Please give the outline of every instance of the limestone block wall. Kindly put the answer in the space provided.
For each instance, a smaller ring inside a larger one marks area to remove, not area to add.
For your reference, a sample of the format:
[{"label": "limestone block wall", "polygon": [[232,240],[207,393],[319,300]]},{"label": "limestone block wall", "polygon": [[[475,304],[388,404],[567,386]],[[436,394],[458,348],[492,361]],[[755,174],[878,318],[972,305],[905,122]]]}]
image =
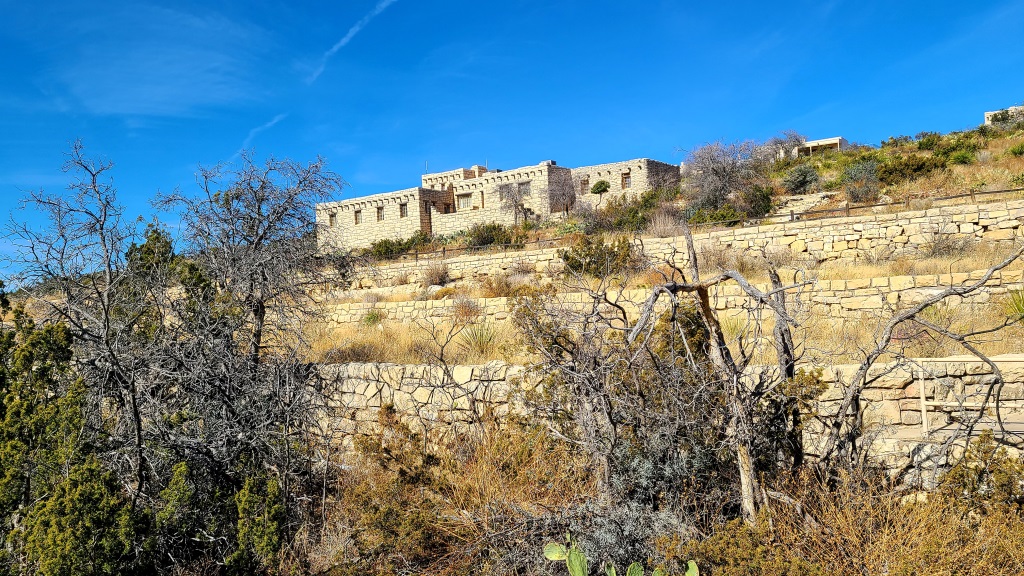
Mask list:
[{"label": "limestone block wall", "polygon": [[485,365],[441,367],[437,366],[372,363],[359,363],[324,365],[319,370],[331,409],[333,425],[344,432],[351,432],[376,421],[380,407],[389,405],[409,416],[421,427],[427,429],[465,425],[488,413],[499,415],[507,413],[514,405],[513,391],[523,389],[523,368],[494,362]]},{"label": "limestone block wall", "polygon": [[[679,185],[680,177],[680,170],[679,166],[644,158],[627,161],[580,167],[571,169],[573,179],[580,188],[581,196],[586,200],[590,193],[590,188],[600,180],[608,181],[611,187],[608,193],[604,194],[603,201],[628,194],[637,195],[656,188],[673,188]],[[629,178],[629,188],[623,188],[624,178],[627,174]]]},{"label": "limestone block wall", "polygon": [[[868,384],[860,398],[865,405],[864,418],[873,453],[892,469],[921,462],[935,454],[936,446],[971,420],[978,419],[975,434],[987,429],[1010,442],[1020,442],[1024,431],[1024,355],[1000,355],[992,358],[1002,376],[1003,385],[996,390],[997,379],[989,365],[972,356],[917,360],[909,363],[875,365],[868,375]],[[839,365],[822,368],[822,381],[828,386],[818,401],[818,412],[831,414],[841,403],[842,382],[850,382],[858,367],[854,365]],[[810,422],[805,436],[806,448],[811,455],[821,451],[821,426]],[[1000,427],[995,408],[997,398],[1002,426]],[[942,466],[943,461],[928,463]]]},{"label": "limestone block wall", "polygon": [[[421,194],[423,190],[418,187],[404,190],[339,202],[321,204],[317,206],[318,238],[321,248],[330,247],[344,250],[365,247],[381,239],[402,239],[409,238],[422,229],[423,223],[421,216]],[[378,221],[378,209],[382,210],[383,221]]]},{"label": "limestone block wall", "polygon": [[[431,213],[432,231],[438,235],[450,235],[469,228],[474,225],[494,222],[509,225],[513,224],[515,219],[513,214],[502,209],[503,187],[528,187],[530,193],[524,197],[524,206],[539,218],[546,218],[550,213],[549,190],[562,184],[569,176],[569,169],[552,164],[540,164],[506,171],[485,172],[476,177],[452,180],[444,185],[449,187],[455,199],[455,211],[447,214]],[[459,206],[459,198],[468,198],[469,207]]]},{"label": "limestone block wall", "polygon": [[[945,234],[982,240],[988,244],[1009,247],[1013,245],[1024,217],[1024,199],[978,205],[951,206],[917,211],[780,223],[754,227],[719,230],[693,234],[698,249],[715,246],[744,250],[766,248],[787,250],[797,257],[818,261],[835,260],[856,260],[880,255],[911,256],[919,254],[939,235]],[[498,273],[517,261],[535,262],[538,271],[545,272],[551,267],[560,268],[556,247],[544,249],[458,256],[444,260],[454,277],[471,279]],[[388,285],[400,276],[416,279],[431,262],[420,260],[387,264],[363,271],[357,285]],[[646,254],[656,261],[674,257],[677,263],[685,263],[685,243],[682,237],[670,238],[643,238],[643,247]]]},{"label": "limestone block wall", "polygon": [[[421,428],[439,430],[471,424],[484,414],[502,415],[523,410],[516,397],[519,392],[536,388],[535,379],[521,368],[494,362],[485,365],[442,367],[362,363],[327,365],[320,368],[328,398],[331,426],[342,433],[354,432],[376,421],[380,407],[392,405]],[[990,366],[971,356],[925,359],[899,364],[877,364],[868,374],[868,383],[861,398],[865,408],[865,424],[874,454],[891,467],[900,467],[928,455],[930,450],[981,412],[978,407],[988,398],[988,412],[979,420],[976,432],[986,429],[1000,430],[993,408],[995,376]],[[1003,426],[1009,433],[1024,432],[1024,354],[993,357],[1004,381],[998,395]],[[840,403],[845,384],[850,382],[859,366],[853,365],[820,366],[820,379],[826,386],[815,407],[819,414],[831,414]],[[805,420],[805,447],[811,455],[821,450],[821,429],[813,418]],[[815,371],[815,366],[805,366],[804,370]]]},{"label": "limestone block wall", "polygon": [[[790,308],[795,311],[820,317],[843,318],[854,320],[918,303],[949,286],[966,284],[981,279],[983,272],[888,277],[844,280],[817,280],[790,295]],[[362,303],[338,303],[328,305],[326,313],[329,322],[336,325],[359,323],[373,310],[390,321],[411,322],[428,318],[450,318],[455,301],[451,299],[417,301]],[[957,305],[981,305],[1010,292],[1024,289],[1024,270],[1005,270],[993,276],[985,287],[970,295],[956,300]],[[712,305],[722,313],[739,313],[752,304],[748,296],[735,284],[727,284],[712,290]],[[512,304],[508,298],[478,298],[469,300],[477,306],[482,320],[499,322],[508,319]],[[649,290],[640,289],[624,291],[620,302],[629,314],[635,314],[650,294]],[[553,297],[560,305],[581,307],[590,302],[589,296],[582,293],[561,293]],[[766,285],[758,285],[763,292],[770,288]]]},{"label": "limestone block wall", "polygon": [[[794,255],[803,255],[818,261],[841,259],[854,260],[883,253],[912,256],[920,253],[939,236],[948,235],[983,240],[990,244],[1012,246],[1024,217],[1024,199],[978,205],[950,206],[917,211],[791,222],[717,231],[693,235],[698,246],[712,244],[744,250],[756,249],[762,247],[787,247]],[[667,257],[674,250],[683,251],[682,238],[644,239],[645,252],[654,257]]]}]

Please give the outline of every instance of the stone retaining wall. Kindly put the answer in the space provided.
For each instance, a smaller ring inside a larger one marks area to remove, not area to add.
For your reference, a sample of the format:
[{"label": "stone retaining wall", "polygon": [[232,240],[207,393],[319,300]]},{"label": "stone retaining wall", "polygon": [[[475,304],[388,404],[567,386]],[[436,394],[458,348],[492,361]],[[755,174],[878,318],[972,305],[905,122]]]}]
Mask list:
[{"label": "stone retaining wall", "polygon": [[[827,315],[833,318],[857,319],[865,314],[900,308],[917,303],[949,286],[965,284],[980,279],[985,271],[967,273],[889,277],[843,280],[818,280],[796,291],[791,299],[795,308],[810,313]],[[413,322],[427,318],[439,318],[450,317],[454,307],[468,301],[478,308],[481,319],[489,321],[505,321],[509,316],[511,303],[509,298],[481,298],[457,300],[448,298],[441,300],[412,300],[400,302],[356,303],[340,303],[327,306],[326,317],[333,325],[360,323],[373,311],[380,317],[396,322]],[[1005,270],[994,275],[987,286],[957,303],[982,304],[1007,292],[1024,288],[1024,270]],[[739,312],[750,305],[750,300],[737,285],[731,283],[714,290],[713,304],[717,310],[727,313],[731,311]],[[622,299],[628,311],[635,314],[638,305],[648,298],[650,290],[638,289],[624,292]],[[590,302],[590,297],[582,293],[562,293],[552,297],[560,303],[569,306]],[[759,289],[768,290],[768,286],[760,285]]]},{"label": "stone retaining wall", "polygon": [[[443,429],[468,425],[488,413],[500,415],[522,410],[515,393],[534,387],[524,368],[493,362],[485,365],[444,368],[430,366],[358,363],[322,366],[331,405],[332,427],[350,433],[377,421],[379,409],[390,404],[423,429]],[[910,364],[878,364],[870,371],[862,399],[865,405],[865,422],[875,455],[892,468],[906,465],[913,458],[921,458],[958,428],[961,422],[978,412],[970,406],[981,402],[992,389],[995,379],[991,367],[975,358],[966,356],[914,361]],[[1003,425],[1009,433],[1024,432],[1024,355],[1005,355],[992,358],[1001,371],[1005,383],[999,392]],[[840,383],[849,382],[857,370],[857,365],[839,365],[820,368],[820,379],[828,387],[818,400],[817,412],[829,415],[839,404],[843,389]],[[820,449],[820,429],[808,418],[806,448],[811,455]],[[977,431],[999,428],[992,410],[979,423]],[[994,406],[994,394],[988,406]]]},{"label": "stone retaining wall", "polygon": [[[842,259],[855,260],[884,254],[898,256],[921,254],[938,237],[949,236],[974,238],[995,245],[1011,246],[1024,219],[1024,199],[978,205],[949,206],[916,211],[792,222],[693,234],[697,247],[716,246],[744,250],[767,248],[785,248],[796,256],[821,261]],[[453,279],[472,279],[500,273],[524,262],[530,263],[539,272],[557,272],[562,267],[557,248],[457,256],[444,260]],[[417,282],[425,269],[438,260],[423,258],[417,261],[403,261],[369,268],[358,274],[357,287],[390,286],[400,277]],[[685,262],[685,241],[681,238],[643,238],[644,252],[655,261],[673,258],[679,263]]]}]

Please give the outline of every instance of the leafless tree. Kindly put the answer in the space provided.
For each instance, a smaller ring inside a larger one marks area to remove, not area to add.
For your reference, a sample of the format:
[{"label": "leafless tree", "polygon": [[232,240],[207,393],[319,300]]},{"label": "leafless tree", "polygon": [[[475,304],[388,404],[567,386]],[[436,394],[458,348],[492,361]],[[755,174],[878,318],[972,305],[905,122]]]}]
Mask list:
[{"label": "leafless tree", "polygon": [[[76,177],[67,195],[31,194],[27,204],[49,218],[47,227],[12,223],[11,235],[25,267],[20,279],[34,308],[47,310],[50,319],[68,324],[74,330],[76,367],[92,397],[87,408],[92,432],[103,441],[103,456],[134,499],[149,505],[156,500],[178,462],[186,463],[197,486],[211,501],[240,489],[252,474],[278,478],[287,512],[286,535],[301,519],[297,483],[310,481],[311,462],[295,449],[312,443],[309,437],[325,405],[317,396],[319,383],[301,355],[303,322],[317,311],[316,290],[348,273],[344,256],[328,258],[316,254],[314,205],[343,184],[320,160],[307,165],[272,159],[260,164],[244,153],[239,170],[201,169],[199,196],[174,193],[160,198],[160,207],[180,211],[179,243],[185,248],[176,254],[170,237],[154,225],[143,235],[124,214],[108,177],[112,164],[88,159],[76,141],[65,168]],[[199,540],[180,540],[163,548],[180,559],[205,552],[221,563],[234,548],[224,533],[205,533]],[[197,513],[216,514],[212,508]]]},{"label": "leafless tree", "polygon": [[527,204],[527,200],[532,194],[529,183],[524,182],[522,183],[513,182],[499,185],[499,194],[501,210],[507,214],[512,214],[515,226],[528,218],[532,211]]},{"label": "leafless tree", "polygon": [[[759,253],[769,277],[769,288],[759,288],[733,269],[703,277],[692,238],[686,228],[686,254],[674,254],[666,260],[665,280],[636,311],[606,279],[596,287],[589,281],[576,282],[576,291],[589,295],[583,305],[550,300],[521,307],[516,316],[535,352],[541,355],[540,373],[549,375],[549,395],[534,406],[561,435],[588,450],[603,475],[610,495],[613,491],[616,447],[658,430],[675,439],[665,453],[681,457],[698,446],[693,437],[679,436],[679,430],[697,427],[713,435],[703,437],[704,446],[732,454],[731,462],[719,461],[715,469],[720,478],[734,478],[736,493],[718,502],[726,510],[731,502],[748,522],[753,522],[760,507],[773,495],[759,483],[763,476],[808,465],[826,479],[842,468],[868,465],[868,434],[864,427],[862,392],[876,376],[876,365],[885,357],[887,371],[916,362],[893,343],[896,327],[910,323],[955,342],[991,367],[995,379],[1002,380],[997,365],[981,352],[975,340],[1005,328],[1010,321],[994,322],[992,327],[964,333],[930,321],[924,311],[946,300],[967,296],[981,290],[999,271],[1022,256],[1023,247],[973,282],[948,288],[911,307],[893,313],[850,381],[839,383],[842,401],[821,410],[806,409],[822,391],[814,378],[797,370],[801,355],[799,301],[808,281],[783,282],[768,249]],[[738,286],[747,299],[745,328],[730,337],[713,303],[715,290],[728,284]],[[811,418],[824,429],[811,457],[804,452],[804,427]],[[698,399],[696,403],[655,404],[656,391],[666,391],[668,396]],[[947,447],[970,436],[974,417],[945,441]],[[676,347],[664,344],[665,330],[679,338]],[[998,401],[999,383],[981,404]],[[642,414],[643,428],[630,418]],[[649,370],[646,363],[656,363],[658,370]],[[558,423],[573,423],[564,429]]]},{"label": "leafless tree", "polygon": [[561,171],[553,172],[551,176],[550,182],[545,191],[549,201],[549,211],[553,214],[562,211],[563,217],[567,217],[570,210],[574,207],[581,192],[581,187],[584,181],[581,176],[573,176],[569,170],[563,169]]}]

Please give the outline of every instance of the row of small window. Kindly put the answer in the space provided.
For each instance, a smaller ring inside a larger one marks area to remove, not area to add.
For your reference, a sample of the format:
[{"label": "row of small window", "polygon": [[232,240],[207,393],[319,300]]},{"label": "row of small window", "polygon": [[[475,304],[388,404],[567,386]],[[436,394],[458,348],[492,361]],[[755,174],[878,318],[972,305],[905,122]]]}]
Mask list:
[{"label": "row of small window", "polygon": [[[376,220],[380,222],[385,220],[385,211],[383,206],[378,206],[376,209]],[[408,216],[408,203],[403,203],[399,205],[399,217],[404,218]],[[354,224],[358,225],[363,222],[362,214],[362,210],[356,210],[353,212],[354,218]],[[332,212],[329,216],[329,226],[333,227],[337,226],[337,214]]]},{"label": "row of small window", "polygon": [[[590,190],[590,185],[589,176],[585,176],[580,179],[580,194],[587,194]],[[626,189],[631,188],[631,176],[628,172],[621,175],[621,188]]]}]

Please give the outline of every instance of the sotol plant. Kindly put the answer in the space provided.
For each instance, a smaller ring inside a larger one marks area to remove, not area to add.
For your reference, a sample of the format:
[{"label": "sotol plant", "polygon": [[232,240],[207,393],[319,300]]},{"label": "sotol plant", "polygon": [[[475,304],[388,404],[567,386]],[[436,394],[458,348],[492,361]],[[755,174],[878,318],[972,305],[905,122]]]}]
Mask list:
[{"label": "sotol plant", "polygon": [[[565,561],[570,576],[589,576],[589,564],[584,554],[572,540],[568,533],[566,539],[566,544],[550,543],[544,546],[544,554],[547,559],[553,561]],[[625,576],[644,576],[644,567],[638,562],[633,562],[628,567]],[[699,576],[699,569],[695,562],[691,560],[687,564],[686,576]],[[604,565],[605,576],[618,576],[614,564],[609,562]],[[654,570],[651,576],[666,576],[666,572],[659,568]]]}]

